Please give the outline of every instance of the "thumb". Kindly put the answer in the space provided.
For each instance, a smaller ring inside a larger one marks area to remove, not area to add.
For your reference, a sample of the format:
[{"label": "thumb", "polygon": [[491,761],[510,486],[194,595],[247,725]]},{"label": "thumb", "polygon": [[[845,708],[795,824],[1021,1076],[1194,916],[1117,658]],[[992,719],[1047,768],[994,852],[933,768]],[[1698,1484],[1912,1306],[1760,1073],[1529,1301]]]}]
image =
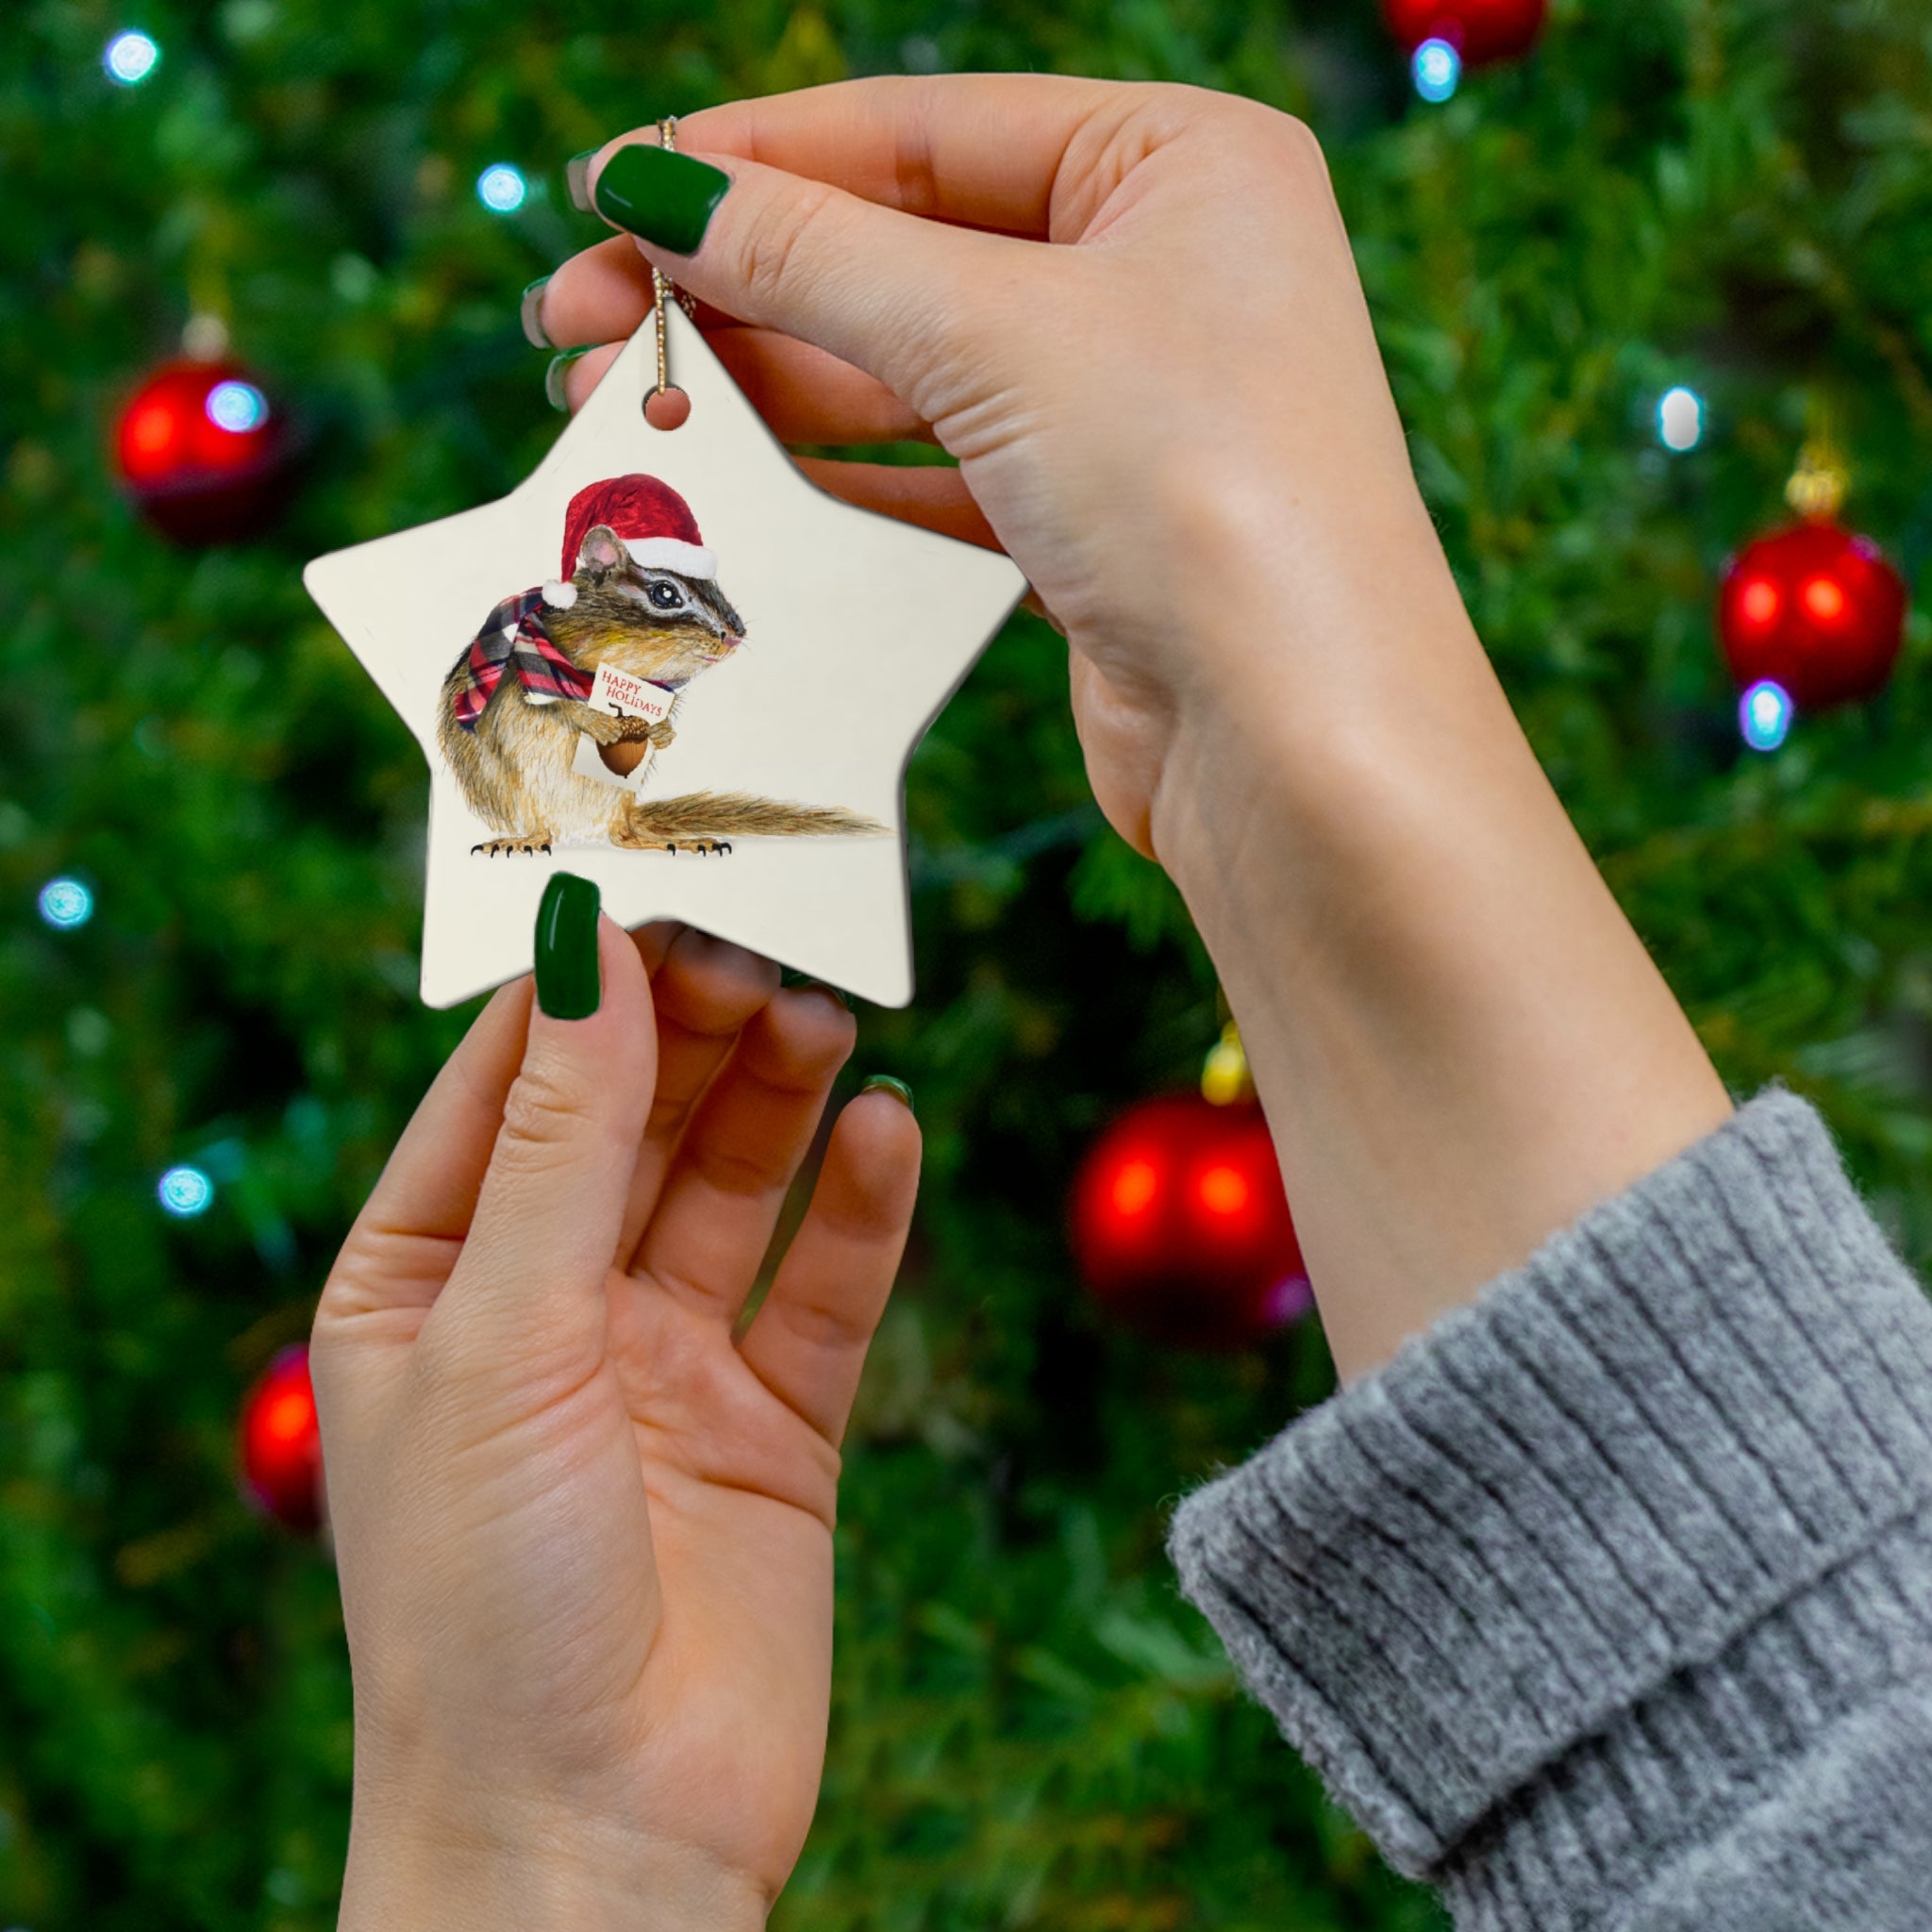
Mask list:
[{"label": "thumb", "polygon": [[588,196],[596,212],[635,237],[646,257],[686,291],[727,315],[808,341],[876,377],[930,422],[950,400],[932,395],[933,379],[983,334],[985,291],[1008,284],[1025,243],[888,208],[835,187],[734,155],[675,154],[644,139],[606,150],[591,162]]},{"label": "thumb", "polygon": [[575,874],[558,873],[546,887],[537,919],[536,987],[522,1062],[503,1104],[502,1118],[461,1255],[425,1323],[482,1367],[513,1369],[521,1384],[590,1374],[603,1357],[606,1291],[656,1080],[657,1040],[648,977],[637,950],[620,926],[600,913],[598,887]]}]

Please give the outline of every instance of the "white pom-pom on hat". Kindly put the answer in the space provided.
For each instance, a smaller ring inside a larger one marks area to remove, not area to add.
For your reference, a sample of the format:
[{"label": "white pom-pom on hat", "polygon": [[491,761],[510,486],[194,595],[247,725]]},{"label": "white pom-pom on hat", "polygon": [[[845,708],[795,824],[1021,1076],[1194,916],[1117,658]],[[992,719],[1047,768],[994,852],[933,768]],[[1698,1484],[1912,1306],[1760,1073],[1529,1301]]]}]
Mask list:
[{"label": "white pom-pom on hat", "polygon": [[554,580],[545,581],[542,590],[542,596],[545,604],[556,608],[566,609],[572,607],[577,599],[578,593],[574,582]]}]

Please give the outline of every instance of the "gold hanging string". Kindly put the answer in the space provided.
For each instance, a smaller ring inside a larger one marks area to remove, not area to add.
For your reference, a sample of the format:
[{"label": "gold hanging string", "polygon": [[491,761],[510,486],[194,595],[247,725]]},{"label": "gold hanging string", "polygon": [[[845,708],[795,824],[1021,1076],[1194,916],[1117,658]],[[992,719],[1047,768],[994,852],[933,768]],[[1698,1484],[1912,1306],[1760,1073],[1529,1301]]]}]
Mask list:
[{"label": "gold hanging string", "polygon": [[[689,318],[695,321],[695,305],[692,298],[675,285],[654,263],[652,268],[657,370],[657,381],[649,395],[662,394],[672,388],[669,378],[667,301],[675,297]],[[675,116],[665,116],[658,124],[659,145],[667,151],[675,152]]]}]

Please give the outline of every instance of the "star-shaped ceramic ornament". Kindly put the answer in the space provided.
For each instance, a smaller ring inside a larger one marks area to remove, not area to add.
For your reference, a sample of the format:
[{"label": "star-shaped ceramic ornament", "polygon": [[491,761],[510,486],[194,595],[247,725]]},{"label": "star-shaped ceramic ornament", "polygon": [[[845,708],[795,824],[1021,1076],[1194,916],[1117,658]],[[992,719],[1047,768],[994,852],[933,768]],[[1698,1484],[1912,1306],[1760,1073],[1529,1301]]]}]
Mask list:
[{"label": "star-shaped ceramic ornament", "polygon": [[910,752],[1024,592],[1024,577],[1006,556],[841,502],[805,478],[676,303],[667,303],[671,377],[691,399],[689,421],[671,431],[651,428],[641,407],[657,377],[655,319],[634,335],[530,478],[498,502],[316,558],[304,572],[308,591],[424,746],[432,773],[421,990],[429,1006],[450,1006],[532,969],[535,911],[548,876],[562,868],[596,880],[605,908],[625,927],[675,918],[886,1006],[906,1006],[914,990],[902,792]]}]

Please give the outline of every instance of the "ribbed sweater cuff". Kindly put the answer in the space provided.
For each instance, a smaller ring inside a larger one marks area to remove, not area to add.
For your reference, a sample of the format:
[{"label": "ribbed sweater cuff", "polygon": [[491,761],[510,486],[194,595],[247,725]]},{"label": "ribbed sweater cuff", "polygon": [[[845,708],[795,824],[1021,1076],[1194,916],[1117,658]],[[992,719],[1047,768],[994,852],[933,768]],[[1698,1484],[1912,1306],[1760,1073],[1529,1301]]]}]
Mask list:
[{"label": "ribbed sweater cuff", "polygon": [[[1183,1589],[1219,1631],[1249,1687],[1400,1871],[1441,1877],[1479,1825],[1536,1784],[1568,1786],[1578,1764],[1617,1801],[1628,1782],[1602,1740],[1641,1732],[1644,1782],[1674,1788],[1672,1725],[1641,1721],[1730,1681],[1701,1671],[1747,1636],[1801,1653],[1808,1611],[1790,1607],[1833,1572],[1894,1539],[1932,1491],[1932,1307],[1858,1199],[1823,1120],[1808,1104],[1773,1086],[1701,1141],[1560,1233],[1376,1372],[1302,1418],[1248,1461],[1184,1500],[1169,1538]],[[1743,1792],[1756,1774],[1736,1754],[1790,1755],[1799,1739],[1737,1724],[1727,1745],[1726,1786]],[[1710,1782],[1686,1758],[1681,1797]]]}]

